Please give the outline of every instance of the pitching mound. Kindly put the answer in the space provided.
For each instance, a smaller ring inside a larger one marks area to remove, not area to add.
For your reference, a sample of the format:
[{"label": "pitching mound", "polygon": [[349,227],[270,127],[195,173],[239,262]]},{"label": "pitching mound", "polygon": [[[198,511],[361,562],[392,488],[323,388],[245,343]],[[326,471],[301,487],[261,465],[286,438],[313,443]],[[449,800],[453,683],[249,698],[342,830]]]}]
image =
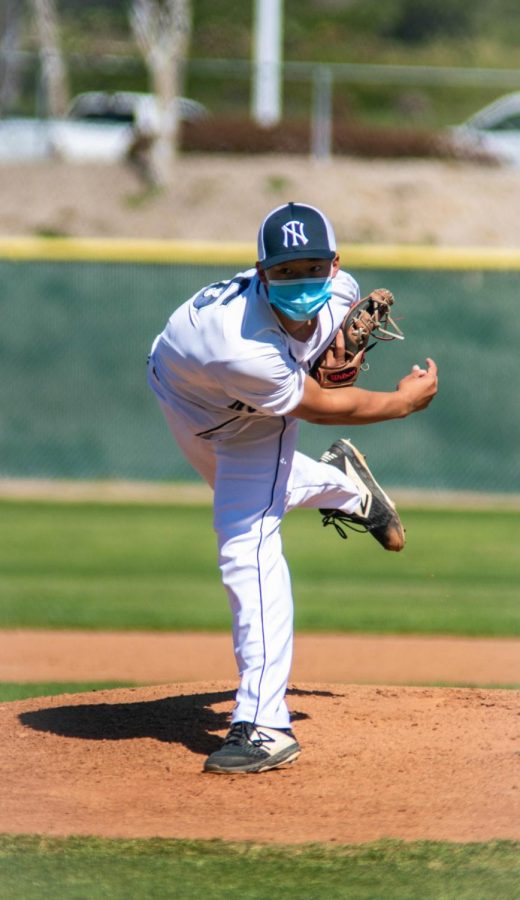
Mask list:
[{"label": "pitching mound", "polygon": [[107,691],[6,703],[0,706],[0,765],[2,788],[0,831],[138,837],[214,838],[289,843],[320,841],[361,842],[383,838],[481,841],[497,838],[520,839],[520,742],[519,691],[407,688],[298,683],[291,687],[288,698],[303,754],[293,766],[258,775],[229,776],[202,774],[204,757],[218,747],[227,729],[236,683],[212,682]]}]

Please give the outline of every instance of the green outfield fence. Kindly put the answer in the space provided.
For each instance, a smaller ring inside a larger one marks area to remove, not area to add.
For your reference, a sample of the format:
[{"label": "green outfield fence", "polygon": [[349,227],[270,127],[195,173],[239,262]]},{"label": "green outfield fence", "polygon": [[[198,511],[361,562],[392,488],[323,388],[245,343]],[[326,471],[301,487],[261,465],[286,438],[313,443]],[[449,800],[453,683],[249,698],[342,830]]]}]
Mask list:
[{"label": "green outfield fence", "polygon": [[[155,400],[146,383],[146,359],[152,341],[176,306],[202,286],[250,266],[256,257],[254,245],[50,238],[0,239],[1,318],[0,345],[0,478],[190,480],[198,478],[173,445]],[[300,448],[311,455],[319,455],[334,438],[347,432],[364,451],[385,484],[402,488],[520,493],[520,344],[519,287],[520,251],[347,245],[341,249],[342,264],[360,281],[362,293],[384,285],[396,294],[396,313],[407,340],[379,345],[369,354],[370,368],[358,384],[373,389],[390,389],[410,367],[431,355],[440,365],[440,393],[429,410],[405,420],[349,429],[302,425]]]}]

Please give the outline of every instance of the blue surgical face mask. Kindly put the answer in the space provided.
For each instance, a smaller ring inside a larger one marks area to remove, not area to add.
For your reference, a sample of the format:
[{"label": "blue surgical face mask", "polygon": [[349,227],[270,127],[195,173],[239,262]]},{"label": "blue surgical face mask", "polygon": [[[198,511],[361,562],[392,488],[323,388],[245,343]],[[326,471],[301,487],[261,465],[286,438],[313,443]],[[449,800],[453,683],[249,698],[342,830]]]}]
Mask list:
[{"label": "blue surgical face mask", "polygon": [[332,277],[318,278],[279,280],[269,280],[268,285],[269,302],[288,317],[296,321],[304,321],[314,318],[331,297],[332,293]]}]

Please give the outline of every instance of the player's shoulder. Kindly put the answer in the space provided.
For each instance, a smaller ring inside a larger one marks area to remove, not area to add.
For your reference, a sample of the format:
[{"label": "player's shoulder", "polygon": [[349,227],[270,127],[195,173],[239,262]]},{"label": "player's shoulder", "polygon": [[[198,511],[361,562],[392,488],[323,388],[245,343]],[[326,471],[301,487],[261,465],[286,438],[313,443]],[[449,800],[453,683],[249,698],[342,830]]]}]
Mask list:
[{"label": "player's shoulder", "polygon": [[360,296],[360,291],[358,283],[352,275],[344,270],[339,269],[333,280],[332,287],[332,301],[334,306],[339,306],[347,309],[359,300]]},{"label": "player's shoulder", "polygon": [[339,269],[334,280],[334,286],[348,293],[357,294],[359,293],[359,286],[357,281],[350,273],[343,269]]}]

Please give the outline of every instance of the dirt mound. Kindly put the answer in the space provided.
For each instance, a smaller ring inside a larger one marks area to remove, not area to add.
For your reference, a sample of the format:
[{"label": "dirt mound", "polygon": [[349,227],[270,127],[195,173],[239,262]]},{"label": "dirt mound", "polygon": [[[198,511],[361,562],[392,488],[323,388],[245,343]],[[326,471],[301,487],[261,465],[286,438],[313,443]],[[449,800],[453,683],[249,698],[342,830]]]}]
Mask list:
[{"label": "dirt mound", "polygon": [[203,774],[202,763],[226,731],[236,683],[210,682],[66,695],[3,704],[0,708],[0,766],[3,788],[0,830],[9,833],[88,834],[129,837],[215,838],[290,843],[314,841],[361,842],[383,838],[481,841],[497,838],[520,839],[520,723],[517,691],[462,689],[366,687],[305,683],[291,685],[288,698],[303,753],[296,765],[261,775],[223,776]]}]

